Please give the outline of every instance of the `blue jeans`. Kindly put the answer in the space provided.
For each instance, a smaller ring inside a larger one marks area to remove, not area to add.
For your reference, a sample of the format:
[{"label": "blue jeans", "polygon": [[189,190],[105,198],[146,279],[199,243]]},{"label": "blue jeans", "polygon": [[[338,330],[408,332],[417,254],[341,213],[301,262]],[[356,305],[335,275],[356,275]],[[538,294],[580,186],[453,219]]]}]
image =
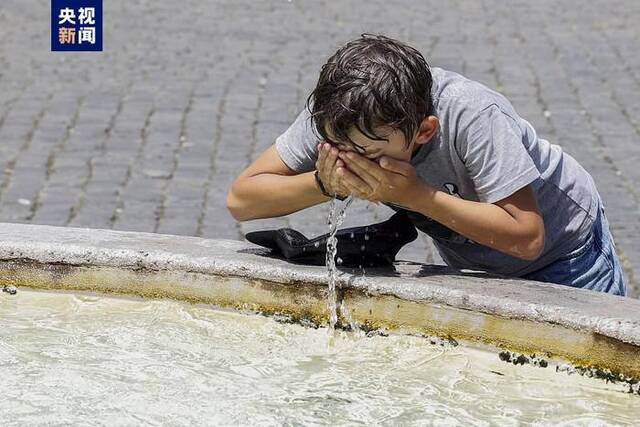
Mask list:
[{"label": "blue jeans", "polygon": [[527,274],[521,277],[526,279],[560,284],[618,295],[626,296],[626,288],[621,267],[615,249],[615,243],[611,234],[605,212],[604,206],[600,205],[596,219],[593,225],[592,230],[585,242],[575,249],[539,270]]}]

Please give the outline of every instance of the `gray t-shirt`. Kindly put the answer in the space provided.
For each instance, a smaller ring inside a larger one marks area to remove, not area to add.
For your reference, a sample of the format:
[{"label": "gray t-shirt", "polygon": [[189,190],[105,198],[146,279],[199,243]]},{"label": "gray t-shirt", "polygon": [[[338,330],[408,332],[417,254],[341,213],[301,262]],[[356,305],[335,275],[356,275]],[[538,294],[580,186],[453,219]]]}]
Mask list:
[{"label": "gray t-shirt", "polygon": [[[532,125],[518,115],[509,101],[502,95],[477,82],[468,79],[456,73],[432,66],[433,85],[432,90],[436,117],[440,120],[439,132],[412,157],[411,162],[422,179],[436,188],[466,200],[493,203],[507,197],[528,184],[532,185],[545,224],[545,247],[540,257],[533,261],[519,259],[472,241],[453,231],[448,235],[429,232],[443,260],[453,268],[481,270],[507,275],[520,276],[541,268],[572,250],[585,240],[594,221],[601,200],[591,176],[577,161],[558,146],[538,137]],[[276,139],[276,148],[283,161],[292,169],[300,173],[314,170],[317,157],[317,141],[308,112],[305,108],[287,130]]]}]

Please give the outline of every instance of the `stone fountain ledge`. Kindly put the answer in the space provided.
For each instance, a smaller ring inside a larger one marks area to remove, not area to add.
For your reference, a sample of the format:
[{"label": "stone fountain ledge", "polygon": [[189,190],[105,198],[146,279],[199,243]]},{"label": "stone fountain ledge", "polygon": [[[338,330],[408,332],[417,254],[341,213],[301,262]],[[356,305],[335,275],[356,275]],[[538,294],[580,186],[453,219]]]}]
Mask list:
[{"label": "stone fountain ledge", "polygon": [[[369,328],[380,328],[407,333],[432,335],[488,344],[529,354],[536,353],[640,379],[640,300],[607,295],[558,285],[496,277],[478,272],[452,270],[445,267],[399,261],[394,270],[367,270],[364,277],[360,271],[341,271],[339,278],[339,299],[344,301],[354,321]],[[245,242],[148,233],[24,224],[0,223],[0,283],[42,289],[78,290],[169,298],[282,315],[319,324],[327,322],[326,291],[327,275],[324,267],[295,265],[269,256],[268,251]]]}]

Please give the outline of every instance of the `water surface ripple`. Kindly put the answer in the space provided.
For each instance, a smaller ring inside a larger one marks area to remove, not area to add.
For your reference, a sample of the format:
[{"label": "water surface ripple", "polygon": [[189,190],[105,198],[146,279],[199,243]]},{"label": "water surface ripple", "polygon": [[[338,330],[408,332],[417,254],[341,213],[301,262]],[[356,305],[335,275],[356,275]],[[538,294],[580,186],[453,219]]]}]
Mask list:
[{"label": "water surface ripple", "polygon": [[496,354],[460,346],[444,348],[415,337],[365,337],[339,332],[330,337],[326,330],[279,323],[269,318],[221,311],[172,301],[150,301],[22,290],[16,296],[0,296],[0,391],[0,412],[3,426],[20,425],[298,425],[327,424],[350,425],[511,425],[530,424],[613,425],[634,424],[640,417],[640,397],[621,392],[623,387],[533,366],[514,366],[501,361]]}]

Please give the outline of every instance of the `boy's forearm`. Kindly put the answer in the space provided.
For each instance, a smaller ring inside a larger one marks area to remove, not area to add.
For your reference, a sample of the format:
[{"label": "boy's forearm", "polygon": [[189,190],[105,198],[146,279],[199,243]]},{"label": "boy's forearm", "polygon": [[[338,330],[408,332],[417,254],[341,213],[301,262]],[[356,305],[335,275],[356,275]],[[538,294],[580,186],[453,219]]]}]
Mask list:
[{"label": "boy's forearm", "polygon": [[237,180],[232,187],[227,197],[227,207],[237,221],[283,216],[329,200],[330,199],[322,194],[316,183],[313,172],[295,175],[259,174]]},{"label": "boy's forearm", "polygon": [[512,216],[505,210],[494,204],[464,200],[440,191],[425,183],[413,197],[414,203],[406,207],[427,216],[468,238],[478,243],[518,258],[530,260],[537,258],[540,249],[536,250],[536,236],[532,235]]}]

